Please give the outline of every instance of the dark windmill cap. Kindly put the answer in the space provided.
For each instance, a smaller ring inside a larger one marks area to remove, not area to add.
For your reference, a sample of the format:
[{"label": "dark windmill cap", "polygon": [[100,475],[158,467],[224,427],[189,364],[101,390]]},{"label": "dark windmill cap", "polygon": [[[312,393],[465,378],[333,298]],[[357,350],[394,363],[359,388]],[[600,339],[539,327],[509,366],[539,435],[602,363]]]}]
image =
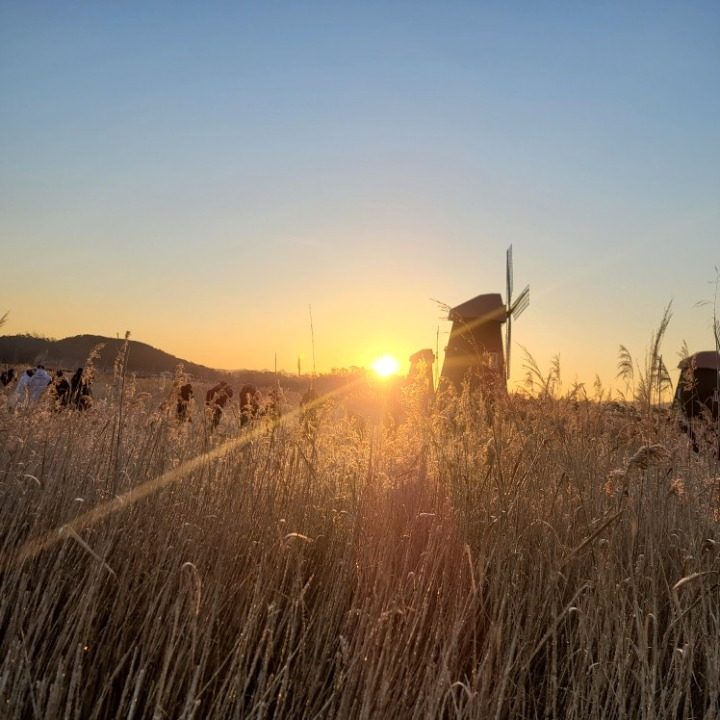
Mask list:
[{"label": "dark windmill cap", "polygon": [[700,351],[686,358],[682,359],[678,365],[679,369],[684,370],[690,367],[701,369],[720,370],[720,353],[713,351]]},{"label": "dark windmill cap", "polygon": [[450,321],[462,321],[475,320],[504,322],[507,314],[506,308],[499,293],[491,293],[477,296],[451,309],[449,315]]}]

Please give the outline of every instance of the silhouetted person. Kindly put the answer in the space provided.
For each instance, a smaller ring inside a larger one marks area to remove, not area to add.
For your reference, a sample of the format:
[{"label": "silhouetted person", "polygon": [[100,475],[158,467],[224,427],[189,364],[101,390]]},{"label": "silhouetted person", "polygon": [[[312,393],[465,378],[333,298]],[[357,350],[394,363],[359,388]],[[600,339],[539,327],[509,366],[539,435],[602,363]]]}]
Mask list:
[{"label": "silhouetted person", "polygon": [[271,389],[268,395],[268,401],[266,409],[267,415],[276,420],[280,419],[282,412],[282,399],[283,395],[280,386],[277,385]]},{"label": "silhouetted person", "polygon": [[71,397],[74,399],[77,394],[82,381],[83,372],[83,368],[78,368],[71,378],[70,382],[71,390]]},{"label": "silhouetted person", "polygon": [[39,364],[36,368],[28,384],[28,388],[30,395],[30,400],[34,402],[38,401],[52,382],[52,379],[45,369],[44,365]]},{"label": "silhouetted person", "polygon": [[239,399],[241,414],[241,427],[246,425],[258,415],[260,406],[258,392],[255,386],[251,384],[244,384],[240,390],[239,395]]},{"label": "silhouetted person", "polygon": [[52,389],[55,399],[55,405],[57,410],[68,406],[70,399],[70,395],[71,387],[62,370],[58,369],[55,374]]},{"label": "silhouetted person", "polygon": [[189,413],[188,411],[190,402],[193,396],[193,391],[191,383],[186,383],[178,388],[177,403],[177,418],[179,422],[184,422],[190,420]]},{"label": "silhouetted person", "polygon": [[29,385],[35,370],[32,368],[27,368],[20,377],[13,391],[12,398],[12,404],[16,405],[20,404],[24,406],[27,404],[29,397]]},{"label": "silhouetted person", "polygon": [[222,417],[224,407],[228,401],[233,395],[233,389],[224,381],[221,382],[209,389],[206,395],[206,406],[212,410],[211,428],[214,429],[218,426]]},{"label": "silhouetted person", "polygon": [[83,368],[78,368],[72,377],[70,383],[70,404],[74,407],[80,410],[87,410],[92,404],[92,392],[90,384],[86,381],[83,372]]},{"label": "silhouetted person", "polygon": [[0,373],[0,381],[3,386],[8,386],[15,378],[15,368],[10,368]]}]

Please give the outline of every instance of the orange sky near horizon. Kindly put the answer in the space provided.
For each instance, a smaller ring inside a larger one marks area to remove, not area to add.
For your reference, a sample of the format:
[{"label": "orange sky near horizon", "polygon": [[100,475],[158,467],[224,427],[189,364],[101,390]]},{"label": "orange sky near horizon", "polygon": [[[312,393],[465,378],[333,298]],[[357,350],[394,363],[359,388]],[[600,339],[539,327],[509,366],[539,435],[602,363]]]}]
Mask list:
[{"label": "orange sky near horizon", "polygon": [[[243,311],[203,313],[197,306],[179,310],[164,304],[132,312],[122,302],[82,307],[82,295],[58,305],[36,293],[17,309],[11,308],[3,333],[32,332],[57,338],[86,333],[115,337],[130,329],[132,339],[147,343],[189,361],[224,369],[273,369],[276,355],[279,371],[296,374],[299,356],[303,374],[312,372],[313,355],[308,304],[290,308],[268,307],[257,313]],[[509,388],[522,386],[526,372],[523,347],[533,354],[543,370],[548,371],[553,356],[559,354],[565,389],[577,380],[585,383],[589,393],[597,373],[606,388],[625,390],[616,378],[618,344],[627,345],[637,360],[642,362],[663,309],[661,304],[653,314],[625,319],[622,325],[590,315],[584,325],[574,309],[563,310],[551,304],[552,292],[533,279],[531,307],[513,324],[512,374]],[[369,368],[379,356],[388,354],[399,359],[401,373],[407,373],[409,354],[427,346],[435,350],[438,339],[441,364],[451,324],[446,320],[440,308],[418,288],[415,295],[397,292],[393,304],[371,296],[335,302],[321,301],[312,305],[317,372],[353,366]],[[681,307],[677,302],[662,351],[674,380],[679,348],[685,339],[692,350],[712,348],[711,305]],[[449,301],[455,304],[472,296],[455,294]],[[523,263],[516,259],[516,277]]]}]

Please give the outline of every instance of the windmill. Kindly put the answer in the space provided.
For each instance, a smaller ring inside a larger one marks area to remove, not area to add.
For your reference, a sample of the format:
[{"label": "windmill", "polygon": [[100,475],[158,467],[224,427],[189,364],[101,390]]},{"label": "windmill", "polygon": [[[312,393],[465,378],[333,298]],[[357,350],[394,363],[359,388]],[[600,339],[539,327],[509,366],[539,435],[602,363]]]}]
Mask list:
[{"label": "windmill", "polygon": [[[513,319],[517,319],[528,306],[530,299],[529,285],[513,300],[513,269],[512,246],[506,252],[506,303],[499,293],[481,294],[449,310],[448,318],[453,323],[443,366],[442,377],[459,388],[466,379],[473,386],[480,384],[497,384],[501,378],[503,387],[510,374],[510,360]],[[504,349],[501,328],[505,322],[505,338]]]}]

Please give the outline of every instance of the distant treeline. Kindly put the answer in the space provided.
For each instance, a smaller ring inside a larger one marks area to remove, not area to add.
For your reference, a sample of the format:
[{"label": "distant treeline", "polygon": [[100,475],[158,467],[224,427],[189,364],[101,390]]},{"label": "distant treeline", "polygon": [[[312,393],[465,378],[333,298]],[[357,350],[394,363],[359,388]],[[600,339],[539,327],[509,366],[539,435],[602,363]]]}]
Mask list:
[{"label": "distant treeline", "polygon": [[[59,340],[27,334],[0,336],[0,363],[11,365],[35,365],[41,362],[50,368],[60,368],[71,370],[84,365],[91,351],[100,344],[104,345],[94,365],[103,371],[112,371],[114,362],[125,340],[94,335],[80,335]],[[308,388],[310,377],[278,374],[270,371],[246,370],[226,371],[211,368],[184,360],[144,343],[130,340],[127,371],[142,376],[151,376],[166,373],[174,374],[178,364],[182,364],[186,373],[196,379],[212,381],[224,379],[233,384],[250,383],[260,387],[267,387],[279,381],[284,388],[301,392]],[[364,373],[363,369],[353,368],[349,370],[335,370],[332,374],[319,376],[315,381],[318,392],[327,392],[344,384]]]},{"label": "distant treeline", "polygon": [[223,373],[223,377],[232,385],[252,384],[259,388],[267,388],[279,383],[283,389],[304,393],[312,383],[318,394],[325,394],[341,387],[353,381],[365,376],[365,370],[353,368],[349,370],[335,370],[331,373],[318,375],[314,379],[307,375],[298,376],[281,373],[277,374],[271,371],[245,370],[239,370]]}]

